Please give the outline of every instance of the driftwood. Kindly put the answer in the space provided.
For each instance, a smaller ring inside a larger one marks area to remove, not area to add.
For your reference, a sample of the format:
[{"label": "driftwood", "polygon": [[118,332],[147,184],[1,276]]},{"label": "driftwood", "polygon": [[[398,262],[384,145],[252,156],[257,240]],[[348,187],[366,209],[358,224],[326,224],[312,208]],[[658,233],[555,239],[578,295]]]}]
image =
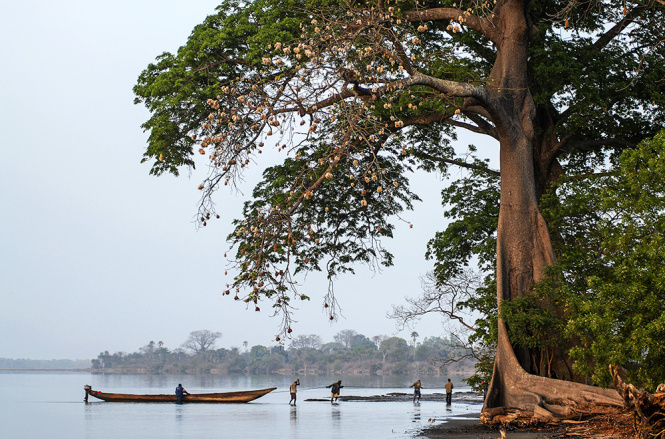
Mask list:
[{"label": "driftwood", "polygon": [[636,388],[633,385],[624,383],[623,379],[619,376],[619,368],[616,366],[610,366],[610,371],[613,378],[614,387],[623,399],[626,409],[630,411],[633,415],[634,427],[638,436],[643,439],[665,439],[665,384],[660,384],[654,394]]}]

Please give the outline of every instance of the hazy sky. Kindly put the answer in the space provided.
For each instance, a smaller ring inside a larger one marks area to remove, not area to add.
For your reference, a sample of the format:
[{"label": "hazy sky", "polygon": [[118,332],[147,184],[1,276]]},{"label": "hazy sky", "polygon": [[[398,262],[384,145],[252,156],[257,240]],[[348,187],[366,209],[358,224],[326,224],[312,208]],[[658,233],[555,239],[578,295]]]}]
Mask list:
[{"label": "hazy sky", "polygon": [[[218,346],[272,345],[280,320],[270,317],[270,311],[256,312],[220,293],[229,279],[224,277],[226,242],[231,220],[240,214],[242,196],[221,192],[216,200],[223,219],[197,231],[193,219],[199,198],[198,185],[205,175],[205,168],[179,176],[149,177],[149,165],[140,163],[147,136],[139,126],[149,117],[144,107],[133,105],[132,88],[140,72],[163,51],[173,52],[184,44],[193,27],[213,12],[218,0],[117,0],[112,3],[86,0],[0,1],[0,128],[0,299],[0,357],[44,359],[57,358],[94,358],[101,350],[133,352],[151,340],[164,342],[168,348],[177,348],[193,330],[207,329],[224,333]],[[313,300],[298,307],[294,335],[316,333],[328,341],[340,330],[353,329],[367,336],[396,334],[395,323],[385,317],[391,306],[420,293],[420,277],[433,266],[424,257],[426,241],[444,226],[439,200],[440,176],[430,175],[419,178],[414,188],[424,189],[423,202],[405,216],[415,226],[399,225],[394,241],[385,243],[396,254],[395,266],[375,274],[359,266],[357,274],[340,278],[335,289],[344,317],[331,325],[323,311],[321,299],[328,285],[322,278],[307,278],[303,289]],[[423,336],[445,335],[439,319],[427,318],[413,328]],[[247,175],[248,183],[255,183],[260,169]],[[410,329],[396,335],[408,337]]]}]

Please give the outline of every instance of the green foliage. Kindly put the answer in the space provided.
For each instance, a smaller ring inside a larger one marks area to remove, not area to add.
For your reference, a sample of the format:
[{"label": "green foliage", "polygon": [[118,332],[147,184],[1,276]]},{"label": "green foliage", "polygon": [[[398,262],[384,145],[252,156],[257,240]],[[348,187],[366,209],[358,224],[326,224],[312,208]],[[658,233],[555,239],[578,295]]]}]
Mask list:
[{"label": "green foliage", "polygon": [[665,373],[661,365],[665,362],[665,181],[665,130],[636,149],[622,153],[619,167],[611,182],[600,187],[597,233],[599,237],[595,251],[604,268],[587,276],[587,288],[580,292],[576,315],[569,323],[569,334],[579,337],[583,344],[573,349],[572,353],[580,370],[593,375],[594,381],[605,384],[611,381],[608,371],[608,364],[616,364],[627,369],[629,381],[653,391],[658,384],[665,381]]},{"label": "green foliage", "polygon": [[[569,140],[571,146],[586,139],[609,139],[603,147],[613,154],[619,154],[624,147],[612,142],[618,138],[633,144],[652,136],[664,127],[665,119],[662,103],[662,86],[655,79],[665,76],[664,51],[654,49],[662,43],[663,33],[658,24],[664,20],[664,7],[658,6],[649,8],[636,2],[631,4],[611,0],[595,2],[560,2],[554,1],[530,3],[531,13],[539,30],[530,45],[530,89],[536,102],[543,110],[550,106],[555,106],[563,117],[556,122],[557,134],[574,133],[574,137]],[[569,150],[572,156],[587,158],[601,145],[599,141],[596,147],[589,149]],[[622,20],[627,21],[628,30],[614,36],[609,30]],[[541,19],[546,15],[558,18],[551,20]]]},{"label": "green foliage", "polygon": [[251,348],[250,353],[249,355],[251,360],[260,358],[270,354],[270,350],[266,347],[261,345],[256,345]]},{"label": "green foliage", "polygon": [[[284,281],[283,276],[290,266],[295,274],[306,271],[320,271],[324,265],[328,277],[333,278],[342,273],[353,272],[353,266],[358,262],[371,264],[377,258],[385,266],[391,266],[393,257],[382,245],[382,239],[392,237],[395,226],[390,221],[391,216],[412,208],[412,201],[419,199],[409,191],[404,166],[390,157],[360,157],[357,166],[361,167],[363,161],[371,161],[383,171],[354,182],[347,181],[342,169],[335,171],[314,193],[308,190],[309,185],[322,177],[324,170],[314,170],[296,191],[291,190],[294,184],[290,178],[309,163],[315,163],[334,151],[333,145],[317,144],[310,148],[302,148],[295,159],[286,159],[283,164],[269,168],[264,173],[264,179],[254,190],[254,200],[245,204],[243,219],[234,221],[236,228],[228,238],[237,248],[236,265],[240,273],[236,278],[235,287],[251,289],[250,299],[262,296],[280,298],[273,306],[280,308],[288,305],[290,283]],[[301,196],[300,209],[289,216],[276,208]]]},{"label": "green foliage", "polygon": [[530,294],[507,301],[501,301],[500,314],[506,324],[511,342],[517,348],[523,348],[529,351],[533,358],[532,362],[540,375],[558,377],[558,370],[552,370],[552,360],[561,349],[565,349],[567,340],[564,334],[568,309],[567,298],[561,294],[562,290],[557,287],[560,279],[553,276],[549,276],[534,286]]},{"label": "green foliage", "polygon": [[153,115],[142,127],[150,133],[148,149],[144,155],[144,162],[153,159],[151,173],[157,175],[168,172],[178,175],[180,166],[194,166],[194,146],[203,134],[202,126],[209,113],[208,101],[220,95],[220,86],[230,84],[256,72],[253,66],[259,65],[269,46],[276,41],[292,41],[299,36],[298,26],[303,20],[302,8],[303,2],[291,0],[277,2],[254,1],[249,4],[233,0],[225,0],[217,9],[217,13],[206,18],[203,23],[195,27],[186,44],[180,48],[175,55],[167,52],[159,56],[156,63],[149,65],[140,75],[134,90],[136,96],[135,103],[143,103]]},{"label": "green foliage", "polygon": [[487,161],[482,161],[473,157],[471,168],[467,176],[454,181],[441,192],[443,205],[447,207],[444,217],[451,221],[443,232],[437,232],[434,238],[428,242],[427,256],[435,261],[435,274],[441,283],[458,273],[471,262],[472,258],[477,258],[479,267],[485,271],[494,271],[496,256],[496,234],[500,202],[499,175],[489,169]]},{"label": "green foliage", "polygon": [[296,337],[292,346],[287,350],[281,345],[268,347],[256,345],[242,352],[237,348],[225,348],[189,353],[181,349],[170,350],[161,343],[151,342],[132,353],[117,352],[113,354],[105,351],[92,361],[92,370],[108,373],[178,373],[201,374],[207,373],[222,374],[251,374],[255,375],[292,374],[327,375],[335,373],[401,375],[418,372],[423,375],[437,375],[437,369],[427,364],[434,360],[439,361],[456,354],[456,347],[437,337],[427,337],[417,349],[416,362],[414,362],[414,347],[408,345],[405,339],[398,337],[385,338],[380,349],[364,335],[351,330],[344,330],[335,336],[339,339],[349,339],[348,347],[338,343],[321,344],[321,337],[312,334]]},{"label": "green foliage", "polygon": [[443,339],[440,337],[426,337],[416,348],[415,356],[419,361],[434,360],[440,360],[444,361],[448,358],[451,347],[448,341]]},{"label": "green foliage", "polygon": [[385,359],[394,362],[402,361],[406,361],[409,357],[409,347],[407,343],[404,339],[397,337],[391,337],[381,341],[379,349],[381,351]]}]

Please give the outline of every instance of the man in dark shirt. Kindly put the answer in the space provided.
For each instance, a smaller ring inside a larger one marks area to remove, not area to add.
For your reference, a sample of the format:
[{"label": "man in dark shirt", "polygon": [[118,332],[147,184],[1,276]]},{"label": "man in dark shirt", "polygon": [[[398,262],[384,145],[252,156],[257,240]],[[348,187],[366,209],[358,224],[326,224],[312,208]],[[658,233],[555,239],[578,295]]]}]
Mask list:
[{"label": "man in dark shirt", "polygon": [[340,389],[345,387],[341,385],[342,381],[343,380],[337,380],[339,381],[333,383],[330,385],[326,386],[326,388],[331,388],[331,403],[332,403],[338,399],[340,391]]},{"label": "man in dark shirt", "polygon": [[175,388],[176,400],[177,403],[182,403],[185,394],[190,394],[183,388],[182,384],[177,384],[179,385]]}]

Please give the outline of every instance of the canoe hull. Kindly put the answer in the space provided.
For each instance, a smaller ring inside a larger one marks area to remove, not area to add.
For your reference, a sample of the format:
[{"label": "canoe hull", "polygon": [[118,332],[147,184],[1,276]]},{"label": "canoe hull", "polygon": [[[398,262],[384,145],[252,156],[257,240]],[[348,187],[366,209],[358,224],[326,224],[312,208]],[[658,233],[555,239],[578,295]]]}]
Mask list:
[{"label": "canoe hull", "polygon": [[[186,395],[182,398],[184,403],[247,403],[263,396],[277,388],[269,388],[257,390],[216,393],[194,394]],[[142,395],[134,394],[109,393],[97,391],[91,389],[87,391],[90,396],[109,402],[176,402],[176,394],[146,394]]]}]

